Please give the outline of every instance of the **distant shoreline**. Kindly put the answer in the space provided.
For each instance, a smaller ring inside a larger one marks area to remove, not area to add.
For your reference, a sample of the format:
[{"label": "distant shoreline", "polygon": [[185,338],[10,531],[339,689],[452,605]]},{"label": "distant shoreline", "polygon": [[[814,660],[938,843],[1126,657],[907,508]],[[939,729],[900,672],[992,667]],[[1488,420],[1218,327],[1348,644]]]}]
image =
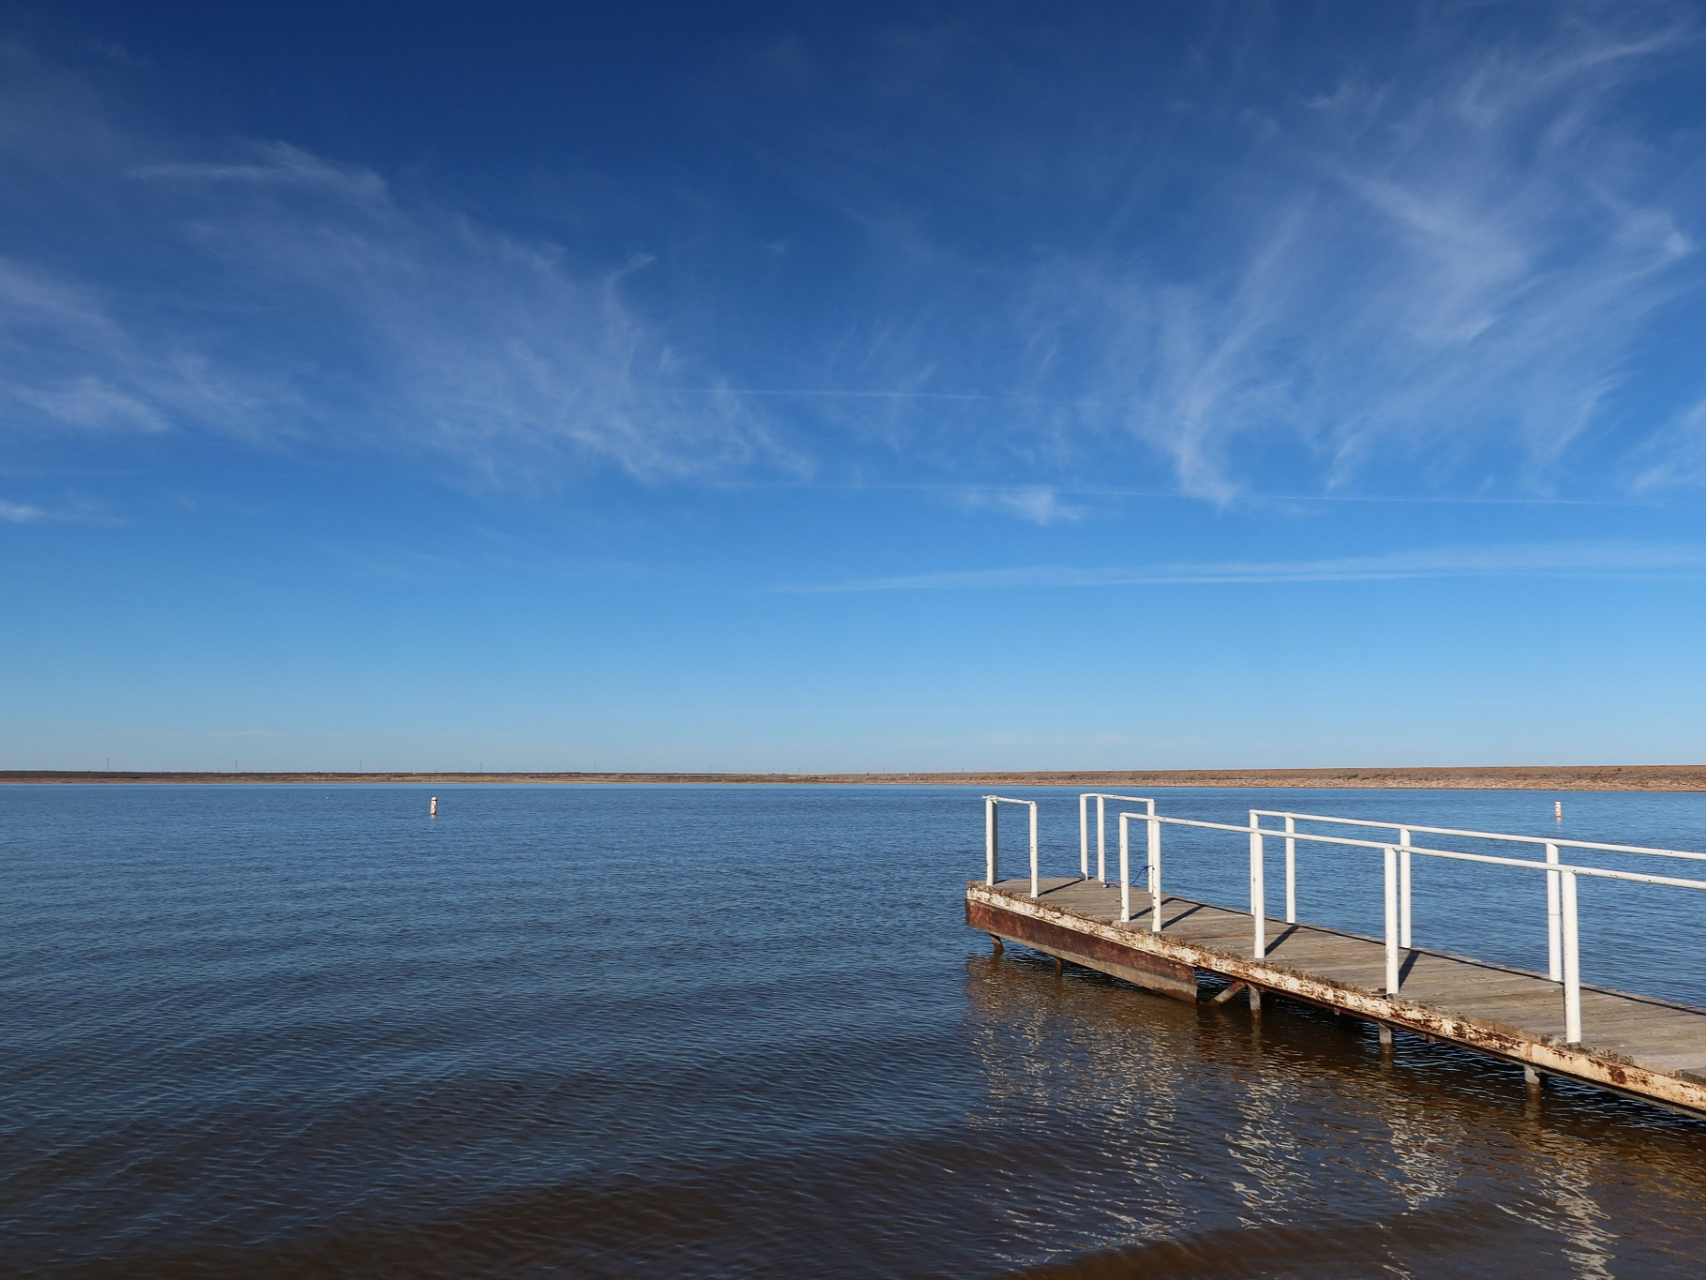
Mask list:
[{"label": "distant shoreline", "polygon": [[1706,765],[1365,768],[1211,770],[910,773],[748,774],[732,773],[647,773],[297,772],[289,773],[18,770],[0,771],[0,784],[159,783],[389,784],[404,783],[819,785],[1076,786],[1087,788],[1184,787],[1257,788],[1502,789],[1624,791],[1706,791]]}]

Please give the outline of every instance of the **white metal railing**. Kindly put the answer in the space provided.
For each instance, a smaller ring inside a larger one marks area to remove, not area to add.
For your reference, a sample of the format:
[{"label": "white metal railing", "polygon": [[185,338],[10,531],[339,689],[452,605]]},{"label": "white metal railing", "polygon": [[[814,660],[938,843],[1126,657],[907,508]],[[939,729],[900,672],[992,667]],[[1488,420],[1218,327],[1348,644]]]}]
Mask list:
[{"label": "white metal railing", "polygon": [[[1549,922],[1557,916],[1557,972],[1552,976],[1563,988],[1566,1043],[1579,1044],[1582,1037],[1578,878],[1614,880],[1706,891],[1706,881],[1563,863],[1550,847],[1543,862],[1414,845],[1415,832],[1470,836],[1539,844],[1706,860],[1705,854],[1578,841],[1551,841],[1547,839],[1252,810],[1248,826],[1159,815],[1147,799],[1145,812],[1119,812],[1120,872],[1120,923],[1132,921],[1129,831],[1131,821],[1145,822],[1148,830],[1146,879],[1150,898],[1150,930],[1162,931],[1161,828],[1165,825],[1247,835],[1249,848],[1253,956],[1259,960],[1268,954],[1264,847],[1268,836],[1284,837],[1287,857],[1287,923],[1295,923],[1295,849],[1297,841],[1382,851],[1384,866],[1384,936],[1386,993],[1389,999],[1399,994],[1402,978],[1402,953],[1410,948],[1409,912],[1400,904],[1408,890],[1409,874],[1401,870],[1400,855],[1536,870],[1557,878],[1556,913],[1549,899]],[[985,795],[987,884],[998,882],[998,804],[1006,803],[1030,806],[1031,897],[1040,896],[1037,802]],[[1342,823],[1398,831],[1399,841],[1371,840],[1296,830],[1296,820]],[[1080,796],[1082,860],[1087,861],[1085,827],[1086,801],[1099,793]],[[1292,818],[1281,831],[1259,825],[1261,815]]]},{"label": "white metal railing", "polygon": [[[1706,853],[1539,836],[1527,836],[1293,812],[1251,809],[1251,826],[1257,825],[1261,817],[1283,818],[1286,832],[1287,922],[1295,922],[1295,841],[1291,837],[1297,821],[1396,831],[1399,836],[1399,921],[1401,946],[1411,946],[1412,916],[1411,835],[1417,833],[1542,846],[1546,862],[1559,865],[1562,848],[1567,848],[1706,862]],[[1548,910],[1548,975],[1554,982],[1563,980],[1563,883],[1560,871],[1548,871],[1546,878]]]},{"label": "white metal railing", "polygon": [[1097,848],[1097,880],[1105,885],[1107,881],[1106,866],[1106,850],[1105,805],[1108,800],[1120,801],[1143,804],[1152,815],[1156,809],[1154,799],[1108,793],[1082,793],[1079,797],[1079,812],[1081,869],[1084,879],[1089,879],[1089,840],[1088,801],[1096,800]]},{"label": "white metal railing", "polygon": [[1039,870],[1039,837],[1038,804],[1035,800],[1024,800],[985,794],[986,822],[986,884],[993,885],[997,883],[999,866],[999,804],[1028,805],[1030,812],[1029,828],[1031,895],[1034,899],[1040,895]]}]

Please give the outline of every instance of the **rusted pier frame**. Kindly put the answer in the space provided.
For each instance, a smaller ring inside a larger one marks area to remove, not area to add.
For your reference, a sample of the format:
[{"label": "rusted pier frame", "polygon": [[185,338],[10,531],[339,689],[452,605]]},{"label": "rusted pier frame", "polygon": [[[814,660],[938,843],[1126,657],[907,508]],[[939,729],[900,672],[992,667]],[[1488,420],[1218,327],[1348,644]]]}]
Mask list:
[{"label": "rusted pier frame", "polygon": [[[1025,882],[992,886],[975,880],[967,885],[966,923],[997,941],[1009,941],[1114,976],[1149,990],[1183,1000],[1199,1001],[1198,974],[1213,975],[1230,983],[1213,1002],[1247,988],[1254,1008],[1265,992],[1378,1024],[1386,1047],[1394,1028],[1523,1066],[1531,1086],[1540,1074],[1556,1075],[1699,1116],[1706,1116],[1706,1072],[1659,1070],[1614,1050],[1564,1042],[1563,1036],[1514,1026],[1373,988],[1352,985],[1271,959],[1257,959],[1202,941],[1151,929],[1148,923],[1100,919],[1049,903],[1047,891],[1033,899]],[[1166,921],[1198,909],[1224,910],[1169,896],[1164,901]],[[1333,932],[1349,945],[1379,947],[1379,940],[1303,926],[1313,932]],[[1667,1007],[1679,1013],[1699,1014],[1706,1034],[1706,1011]]]}]

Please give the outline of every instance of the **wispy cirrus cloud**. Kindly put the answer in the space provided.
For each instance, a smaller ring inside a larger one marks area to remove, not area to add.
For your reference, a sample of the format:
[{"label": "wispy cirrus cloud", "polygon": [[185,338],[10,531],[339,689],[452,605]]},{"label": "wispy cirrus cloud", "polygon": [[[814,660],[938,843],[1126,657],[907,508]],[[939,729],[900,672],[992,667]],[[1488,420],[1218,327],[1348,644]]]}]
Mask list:
[{"label": "wispy cirrus cloud", "polygon": [[1239,6],[1201,6],[1189,32],[1190,57],[1162,67],[1143,24],[929,22],[886,32],[853,58],[790,44],[778,94],[799,83],[854,106],[772,114],[778,167],[868,237],[886,323],[848,327],[832,368],[846,380],[1000,397],[1001,406],[896,401],[869,437],[943,469],[979,467],[1069,488],[1092,475],[1146,476],[1164,468],[1183,492],[1223,502],[1264,486],[1326,491],[1395,478],[1416,491],[1600,489],[1681,396],[1706,390],[1690,372],[1655,378],[1653,334],[1706,279],[1698,248],[1706,191],[1691,145],[1631,103],[1655,84],[1678,83],[1702,36],[1689,6],[1655,0],[1631,5],[1428,6],[1340,23],[1269,22]]},{"label": "wispy cirrus cloud", "polygon": [[[269,447],[304,445],[445,457],[473,476],[521,485],[585,465],[606,465],[646,479],[716,475],[762,463],[791,464],[759,412],[627,297],[627,281],[647,265],[641,257],[599,266],[547,243],[522,241],[449,207],[400,197],[383,177],[363,166],[340,164],[286,143],[234,143],[217,159],[186,158],[172,141],[125,131],[95,97],[16,47],[0,51],[12,76],[0,100],[0,185],[54,191],[65,235],[85,238],[82,250],[32,261],[0,260],[0,402],[13,429],[150,432],[197,429]],[[124,208],[124,229],[103,242],[103,210]]]},{"label": "wispy cirrus cloud", "polygon": [[[303,445],[444,458],[464,474],[513,485],[596,466],[651,480],[725,478],[758,472],[938,480],[963,487],[961,507],[1051,525],[1084,515],[1059,495],[1111,476],[1225,503],[1257,491],[1341,492],[1378,478],[1388,490],[1537,492],[1620,483],[1642,493],[1703,482],[1685,412],[1706,390],[1688,369],[1654,370],[1653,327],[1705,279],[1706,184],[1682,131],[1655,128],[1629,101],[1698,47],[1699,23],[1686,6],[1651,0],[1623,6],[1429,6],[1341,40],[1338,26],[1229,21],[1236,8],[1209,6],[1182,39],[1197,55],[1169,62],[1142,21],[1119,18],[1095,33],[994,19],[880,27],[838,64],[790,37],[754,64],[795,96],[729,128],[819,207],[815,220],[787,206],[787,253],[768,232],[761,271],[711,244],[643,304],[652,263],[515,233],[454,203],[410,195],[378,171],[280,142],[191,143],[147,132],[85,85],[13,46],[0,53],[0,192],[54,192],[39,252],[0,261],[0,401],[13,427],[88,433],[205,430],[268,448]],[[692,197],[718,227],[779,221],[778,209],[737,188]],[[636,206],[659,200],[642,182],[628,196]],[[842,254],[849,226],[869,252]]]},{"label": "wispy cirrus cloud", "polygon": [[6,376],[0,391],[0,402],[10,401],[13,422],[34,420],[79,430],[165,430],[169,415],[182,414],[197,397],[193,369],[177,364],[170,352],[148,353],[112,315],[108,303],[95,288],[61,278],[41,268],[0,258],[0,357]]},{"label": "wispy cirrus cloud", "polygon": [[[364,443],[437,452],[472,462],[493,477],[514,480],[525,467],[594,459],[643,478],[702,476],[783,458],[783,451],[744,399],[672,345],[662,327],[645,319],[624,297],[625,278],[646,266],[641,259],[608,270],[575,269],[562,251],[513,239],[445,209],[405,207],[371,171],[334,165],[290,146],[257,147],[251,163],[156,166],[136,171],[139,180],[165,187],[196,213],[191,243],[224,269],[236,290],[277,300],[292,350],[311,352],[334,371],[330,379],[294,373],[291,386],[317,407],[343,404],[352,436]],[[302,331],[324,325],[331,343]],[[211,201],[222,211],[216,220],[204,213]]]},{"label": "wispy cirrus cloud", "polygon": [[1046,345],[1054,361],[1076,347],[1085,417],[1111,435],[1128,434],[1165,454],[1185,490],[1222,500],[1285,461],[1329,488],[1396,466],[1450,482],[1466,467],[1491,465],[1519,485],[1546,487],[1565,477],[1567,455],[1630,408],[1630,365],[1657,312],[1703,279],[1694,234],[1699,192],[1674,185],[1676,159],[1640,135],[1620,106],[1642,77],[1698,40],[1679,10],[1652,7],[1619,13],[1560,9],[1550,31],[1447,48],[1449,22],[1417,33],[1419,73],[1353,65],[1334,94],[1276,105],[1249,163],[1211,211],[1203,234],[1219,264],[1195,256],[1188,274],[1142,255],[1064,256],[1039,276],[1039,318],[1060,317]]},{"label": "wispy cirrus cloud", "polygon": [[1656,496],[1706,487],[1706,397],[1688,406],[1649,437],[1630,459],[1634,466],[1632,487],[1636,492]]},{"label": "wispy cirrus cloud", "polygon": [[1066,500],[1057,488],[1045,485],[968,487],[954,491],[955,505],[969,512],[990,512],[1039,526],[1078,523],[1090,513],[1084,504]]},{"label": "wispy cirrus cloud", "polygon": [[42,519],[47,513],[40,508],[30,504],[0,500],[0,520],[12,523],[26,523]]},{"label": "wispy cirrus cloud", "polygon": [[938,572],[784,588],[788,592],[816,593],[988,589],[1076,588],[1173,585],[1360,582],[1429,579],[1548,577],[1573,578],[1700,578],[1706,575],[1706,545],[1623,542],[1556,542],[1493,546],[1456,546],[1402,551],[1380,555],[1281,561],[1234,561],[1127,566],[1080,567],[1049,565]]}]

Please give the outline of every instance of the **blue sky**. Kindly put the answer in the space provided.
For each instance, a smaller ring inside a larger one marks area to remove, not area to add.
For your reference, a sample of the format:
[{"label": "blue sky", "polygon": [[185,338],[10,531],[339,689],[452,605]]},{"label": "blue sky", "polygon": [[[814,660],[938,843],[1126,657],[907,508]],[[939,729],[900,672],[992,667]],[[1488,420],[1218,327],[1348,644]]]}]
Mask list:
[{"label": "blue sky", "polygon": [[1706,11],[1684,4],[555,5],[56,3],[0,6],[0,767],[831,770],[1662,762],[1706,760]]}]

